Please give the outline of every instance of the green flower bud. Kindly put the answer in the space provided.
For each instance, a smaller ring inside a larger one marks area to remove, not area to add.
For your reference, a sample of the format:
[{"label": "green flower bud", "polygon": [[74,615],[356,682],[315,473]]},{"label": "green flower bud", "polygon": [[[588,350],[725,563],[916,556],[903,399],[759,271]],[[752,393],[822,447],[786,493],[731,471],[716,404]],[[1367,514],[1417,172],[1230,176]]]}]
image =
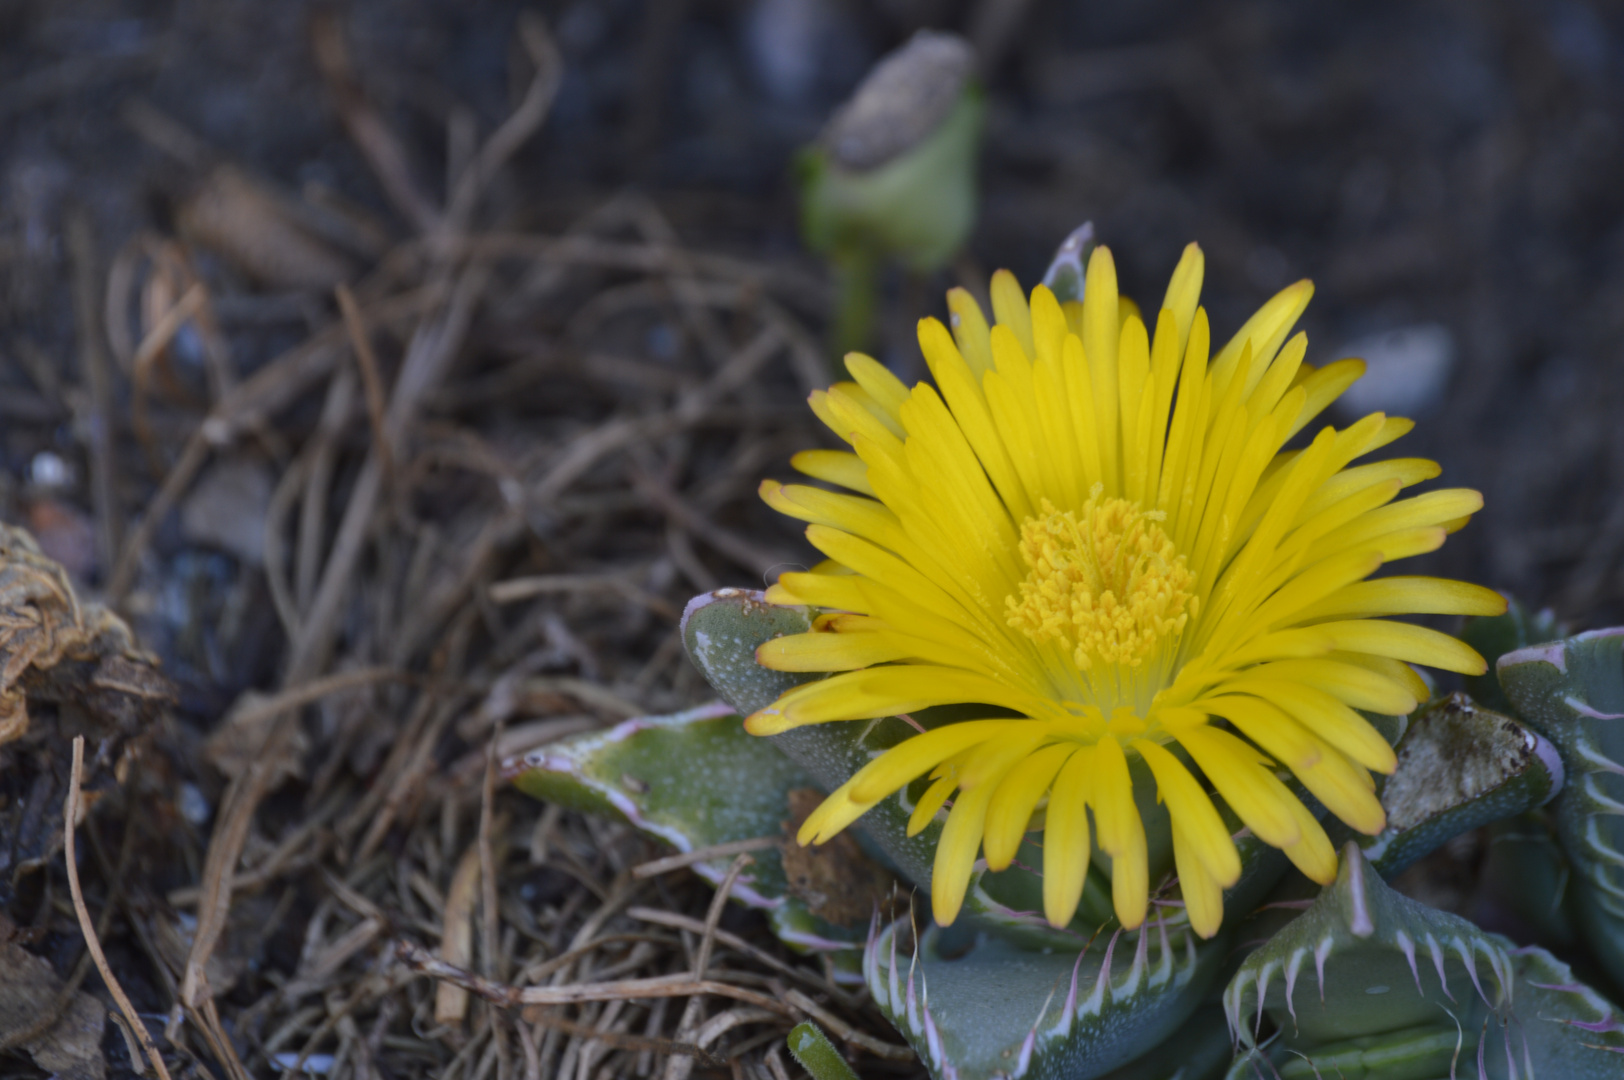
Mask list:
[{"label": "green flower bud", "polygon": [[873,320],[874,269],[882,260],[894,260],[911,272],[925,275],[944,267],[969,236],[976,210],[975,164],[984,114],[982,95],[973,77],[974,55],[967,43],[952,34],[923,31],[876,66],[851,99],[835,115],[818,141],[804,150],[797,161],[803,237],[809,248],[829,258],[836,269],[840,294],[834,334],[839,351],[864,345]]}]

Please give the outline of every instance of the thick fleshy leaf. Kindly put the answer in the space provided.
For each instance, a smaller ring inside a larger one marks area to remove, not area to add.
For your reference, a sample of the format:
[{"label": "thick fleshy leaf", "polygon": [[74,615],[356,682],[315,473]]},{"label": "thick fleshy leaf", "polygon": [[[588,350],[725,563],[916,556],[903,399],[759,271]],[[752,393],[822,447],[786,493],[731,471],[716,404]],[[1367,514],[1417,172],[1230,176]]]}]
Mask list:
[{"label": "thick fleshy leaf", "polygon": [[[823,677],[819,674],[770,671],[756,663],[755,650],[763,643],[781,636],[810,632],[816,612],[812,609],[767,603],[764,592],[724,588],[695,598],[685,609],[681,633],[690,658],[712,687],[744,716],[757,711],[794,686]],[[916,733],[916,729],[896,717],[870,721],[837,721],[810,725],[758,740],[763,752],[779,752],[797,765],[825,792],[832,792],[881,752]],[[910,838],[906,827],[913,805],[907,788],[878,802],[859,821],[860,834],[868,836],[897,871],[919,886],[929,888],[939,822]],[[949,719],[949,710],[927,710]]]},{"label": "thick fleshy leaf", "polygon": [[[1607,1001],[1575,981],[1570,971],[1538,948],[1517,949],[1512,942],[1393,892],[1350,842],[1337,883],[1245,960],[1224,993],[1225,1012],[1242,1049],[1229,1071],[1231,1080],[1260,1075],[1303,1080],[1318,1076],[1407,1077],[1480,1076],[1488,1080],[1534,1080],[1535,1076],[1598,1080],[1619,1075],[1624,1025]],[[1265,1039],[1270,1027],[1279,1037]]]},{"label": "thick fleshy leaf", "polygon": [[1624,627],[1588,632],[1565,640],[1525,647],[1500,656],[1497,665],[1500,682],[1519,717],[1552,741],[1559,750],[1568,775],[1567,786],[1554,807],[1557,832],[1573,872],[1571,886],[1578,926],[1586,947],[1617,983],[1624,984]]},{"label": "thick fleshy leaf", "polygon": [[1390,878],[1456,835],[1545,804],[1563,787],[1564,766],[1554,745],[1535,731],[1502,714],[1480,706],[1461,692],[1432,701],[1415,713],[1397,750],[1398,768],[1383,786],[1381,800],[1387,816],[1386,828],[1375,837],[1359,838],[1360,845],[1380,875]]},{"label": "thick fleshy leaf", "polygon": [[1517,940],[1557,950],[1568,956],[1578,940],[1569,898],[1572,872],[1556,832],[1554,805],[1528,813],[1489,826],[1479,869],[1476,906],[1471,914],[1474,919],[1502,928]]},{"label": "thick fleshy leaf", "polygon": [[1177,909],[1163,909],[1139,931],[1106,932],[1091,939],[1074,935],[1068,948],[1031,949],[1005,935],[956,924],[946,931],[933,927],[922,932],[916,948],[909,920],[900,920],[874,936],[865,953],[864,972],[870,992],[886,1016],[909,1041],[935,1077],[968,1080],[1060,1078],[1083,1080],[1102,1076],[1149,1077],[1158,1073],[1133,1071],[1130,1065],[1182,1029],[1212,986],[1229,943],[1226,935],[1201,943]]},{"label": "thick fleshy leaf", "polygon": [[1231,1028],[1243,1044],[1253,1045],[1264,1032],[1265,1017],[1281,1031],[1283,1043],[1297,1050],[1350,1039],[1404,1031],[1421,1024],[1447,1021],[1438,1010],[1440,1003],[1472,1015],[1471,1029],[1491,1010],[1505,1016],[1511,968],[1506,946],[1457,916],[1439,912],[1395,892],[1385,884],[1353,842],[1345,845],[1337,882],[1323,890],[1311,906],[1247,958],[1224,992],[1224,1004]]},{"label": "thick fleshy leaf", "polygon": [[[537,798],[620,818],[685,852],[734,841],[783,837],[785,820],[791,817],[790,792],[813,785],[806,773],[766,743],[747,734],[733,708],[719,702],[670,716],[631,719],[605,731],[584,733],[502,762],[503,774],[521,790]],[[788,891],[783,859],[775,846],[753,851],[753,862],[735,882],[732,897],[748,905],[769,909],[772,927],[794,949],[843,953],[852,958],[866,926],[861,915],[850,925],[840,925],[814,915],[805,902]],[[721,882],[733,858],[726,856],[695,863],[694,870],[712,882]]]},{"label": "thick fleshy leaf", "polygon": [[793,1028],[785,1040],[796,1061],[811,1074],[814,1080],[857,1080],[856,1074],[823,1032],[814,1022],[806,1021]]}]

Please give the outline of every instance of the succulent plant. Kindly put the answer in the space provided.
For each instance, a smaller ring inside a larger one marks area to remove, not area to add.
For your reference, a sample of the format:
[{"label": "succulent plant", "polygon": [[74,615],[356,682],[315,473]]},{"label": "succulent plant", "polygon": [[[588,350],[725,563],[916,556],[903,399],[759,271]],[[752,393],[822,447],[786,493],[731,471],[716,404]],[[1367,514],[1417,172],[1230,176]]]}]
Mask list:
[{"label": "succulent plant", "polygon": [[[1539,948],[1517,948],[1513,942],[1405,897],[1388,887],[1355,844],[1348,844],[1337,882],[1323,890],[1309,908],[1248,955],[1224,992],[1225,1014],[1241,1048],[1228,1076],[1271,1075],[1289,1078],[1335,1075],[1354,1077],[1453,1076],[1469,1061],[1483,1080],[1547,1075],[1578,1079],[1619,1075],[1624,1063],[1624,1028],[1616,1009],[1594,992],[1576,984],[1566,967]],[[1275,1033],[1271,1039],[1259,1039],[1267,1016]]]},{"label": "succulent plant", "polygon": [[[1473,586],[1418,578],[1361,580],[1388,556],[1308,570],[1302,590],[1348,589],[1283,631],[1285,608],[1266,618],[1267,645],[1230,661],[1256,699],[1215,698],[1206,714],[1156,698],[1177,730],[1160,744],[1139,737],[1132,706],[1120,706],[1087,754],[1031,737],[1015,707],[932,702],[1000,701],[1001,683],[922,662],[897,622],[909,612],[968,656],[975,636],[951,619],[986,599],[980,579],[953,580],[938,606],[893,604],[891,622],[859,606],[920,569],[855,536],[867,530],[905,547],[904,520],[874,492],[931,463],[929,440],[906,425],[950,415],[926,390],[910,393],[871,360],[853,358],[853,378],[813,404],[854,431],[856,453],[808,451],[796,467],[857,494],[764,484],[768,503],[811,522],[831,561],[764,592],[721,588],[689,603],[680,628],[689,657],[722,701],[677,716],[636,720],[544,748],[507,765],[517,784],[536,795],[615,814],[682,850],[781,836],[733,886],[736,900],[769,910],[773,928],[792,948],[830,951],[938,1079],[1184,1080],[1335,1077],[1380,1079],[1624,1077],[1624,1015],[1599,991],[1624,988],[1624,628],[1567,636],[1557,623]],[[1518,927],[1516,940],[1400,894],[1385,881],[1475,829],[1491,840],[1481,870],[1496,928]],[[1073,315],[1097,343],[1138,319],[1126,305],[1093,317],[1088,304],[1114,296],[1109,253],[1087,254],[1088,230],[1069,236],[1031,309],[1063,335]],[[1475,493],[1437,492],[1374,511],[1365,531],[1422,522],[1394,551],[1430,550],[1476,506]],[[1401,460],[1348,470],[1324,498],[1376,506],[1430,471]],[[1101,503],[1098,485],[1083,510],[1095,534],[1131,526],[1143,552],[1172,551],[1155,518]],[[792,1031],[789,1048],[819,1080],[843,1076],[844,1063],[815,1026]],[[994,284],[1003,360],[1012,365],[1024,302],[1011,279]],[[1370,615],[1502,611],[1467,623],[1459,638]],[[1011,627],[1065,615],[1037,585],[1008,600]],[[1464,674],[1464,691],[1432,696],[1403,658]],[[1310,702],[1294,674],[1313,674],[1343,696],[1313,698],[1302,727],[1274,703]],[[967,350],[987,325],[961,295],[949,298]],[[1110,798],[1069,798],[1061,782],[1077,761],[1077,783],[1114,784]],[[1200,276],[1199,252],[1191,248],[1169,294],[1184,294]],[[1163,560],[1164,600],[1183,587],[1180,566]],[[899,911],[889,874],[925,902]],[[726,875],[721,853],[695,867],[713,882]],[[1299,563],[1281,556],[1272,604]],[[1123,624],[1100,615],[1097,648]],[[1184,625],[1169,615],[1154,633],[1177,634]],[[1258,505],[1251,526],[1261,530],[1274,511]],[[1141,847],[1107,847],[1131,831]]]},{"label": "succulent plant", "polygon": [[[1494,634],[1508,646],[1486,691],[1503,690],[1504,712],[1485,708],[1463,692],[1439,697],[1385,730],[1397,741],[1398,767],[1382,792],[1390,826],[1376,837],[1347,838],[1336,883],[1322,889],[1286,868],[1276,850],[1240,837],[1246,874],[1224,897],[1233,916],[1211,941],[1196,937],[1174,893],[1156,892],[1155,915],[1137,930],[1124,930],[1112,915],[1109,879],[1091,882],[1073,925],[1055,931],[1037,916],[1042,886],[1036,860],[1021,858],[1000,874],[977,869],[962,918],[945,928],[912,910],[883,919],[879,879],[867,878],[869,916],[844,923],[821,917],[791,888],[780,853],[769,848],[733,887],[735,900],[769,910],[773,929],[795,948],[834,952],[936,1077],[1152,1080],[1230,1077],[1575,1077],[1624,1076],[1624,1015],[1556,958],[1398,894],[1383,881],[1462,832],[1488,825],[1542,835],[1541,815],[1551,815],[1561,844],[1531,848],[1548,894],[1553,874],[1568,872],[1582,948],[1612,982],[1622,982],[1618,816],[1624,760],[1624,631],[1597,632],[1533,647],[1518,640],[1521,610],[1473,626],[1475,642]],[[832,789],[915,728],[901,718],[819,724],[763,739],[745,734],[740,718],[816,674],[776,672],[755,663],[756,650],[776,637],[807,632],[820,614],[813,609],[769,604],[760,592],[726,588],[693,600],[681,627],[689,655],[724,701],[674,716],[628,721],[608,731],[577,736],[506,763],[515,783],[534,795],[618,816],[683,850],[783,833],[798,789]],[[939,820],[908,836],[918,785],[880,802],[858,821],[863,851],[918,888],[928,891]],[[814,1076],[836,1076],[838,1053],[811,1028],[796,1030]],[[730,860],[720,856],[695,868],[719,882]],[[908,717],[927,729],[952,718]]]},{"label": "succulent plant", "polygon": [[1501,684],[1514,709],[1558,747],[1569,778],[1554,813],[1556,831],[1572,871],[1571,900],[1582,940],[1615,985],[1624,985],[1624,817],[1624,706],[1624,627],[1587,632],[1561,641],[1525,646],[1499,656],[1496,670]]}]

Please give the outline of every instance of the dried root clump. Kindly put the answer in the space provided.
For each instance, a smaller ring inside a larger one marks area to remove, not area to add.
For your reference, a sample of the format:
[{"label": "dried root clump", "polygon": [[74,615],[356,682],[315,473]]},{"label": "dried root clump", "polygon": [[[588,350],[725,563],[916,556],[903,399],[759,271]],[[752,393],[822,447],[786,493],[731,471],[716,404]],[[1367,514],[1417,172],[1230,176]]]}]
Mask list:
[{"label": "dried root clump", "polygon": [[136,697],[167,697],[166,687],[151,669],[151,661],[138,650],[128,626],[115,614],[99,604],[82,604],[64,568],[43,554],[34,539],[23,529],[0,524],[0,746],[21,738],[29,732],[28,696],[32,687],[56,698],[65,687],[50,674],[63,661],[96,663],[90,682],[98,688],[124,691]]}]

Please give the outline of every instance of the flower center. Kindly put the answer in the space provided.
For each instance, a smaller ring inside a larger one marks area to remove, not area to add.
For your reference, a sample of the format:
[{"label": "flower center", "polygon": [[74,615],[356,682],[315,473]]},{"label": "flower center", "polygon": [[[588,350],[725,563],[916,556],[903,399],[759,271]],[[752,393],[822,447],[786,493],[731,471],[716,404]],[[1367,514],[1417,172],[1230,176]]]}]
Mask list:
[{"label": "flower center", "polygon": [[1096,662],[1137,668],[1162,640],[1178,634],[1196,609],[1195,578],[1159,523],[1166,517],[1119,498],[1101,498],[1103,488],[1097,484],[1081,510],[1060,512],[1044,499],[1041,512],[1022,523],[1020,551],[1029,571],[1016,596],[1007,597],[1008,623],[1039,643],[1059,639],[1072,649],[1077,666],[1086,671]]}]

